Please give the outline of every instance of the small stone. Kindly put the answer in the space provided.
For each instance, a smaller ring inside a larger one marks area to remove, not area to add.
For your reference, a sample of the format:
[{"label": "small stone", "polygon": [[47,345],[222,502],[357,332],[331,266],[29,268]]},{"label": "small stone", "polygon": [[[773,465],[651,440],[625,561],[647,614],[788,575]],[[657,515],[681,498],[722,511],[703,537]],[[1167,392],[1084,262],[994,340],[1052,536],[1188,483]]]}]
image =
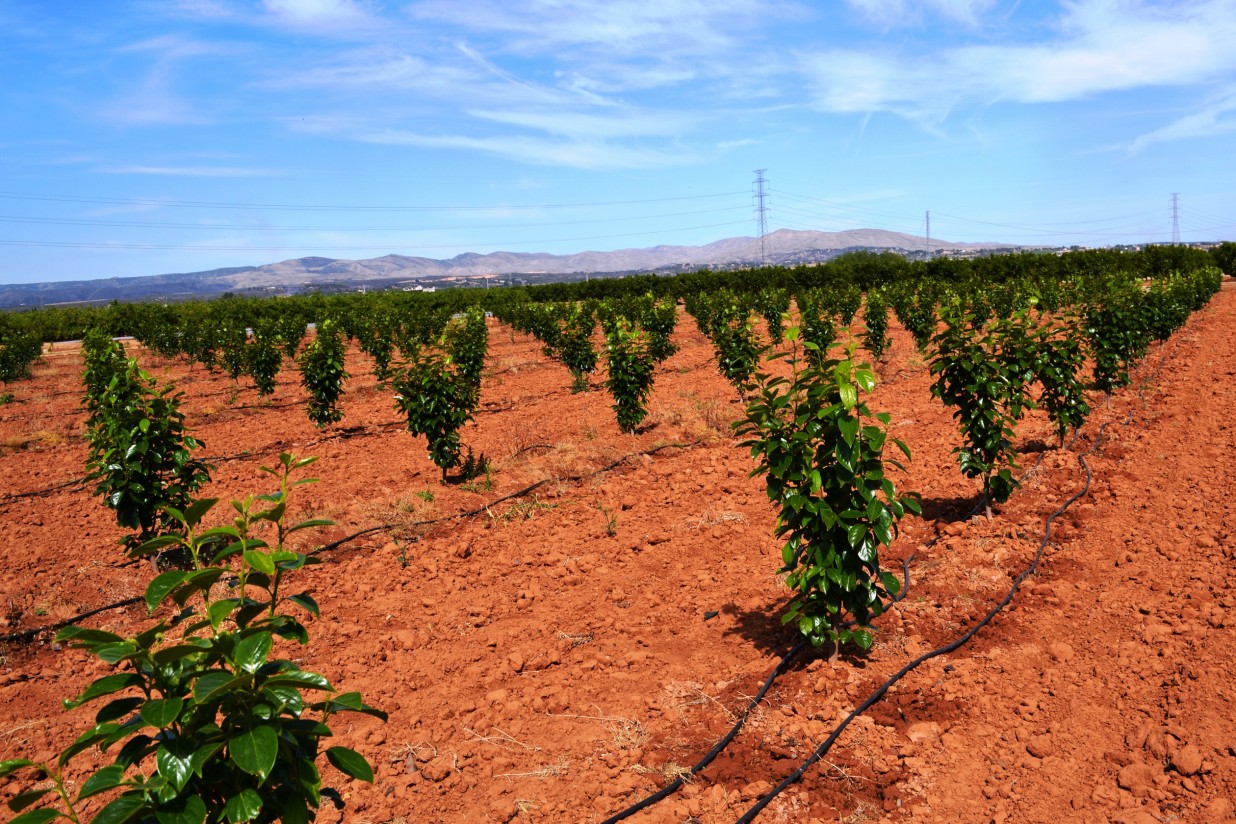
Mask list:
[{"label": "small stone", "polygon": [[1138,761],[1120,769],[1117,776],[1117,782],[1118,786],[1129,791],[1136,797],[1148,797],[1154,789],[1156,775],[1154,770],[1149,766]]},{"label": "small stone", "polygon": [[1052,660],[1060,662],[1066,662],[1071,660],[1074,656],[1074,649],[1068,644],[1064,642],[1058,641],[1050,644],[1048,648],[1049,653]]},{"label": "small stone", "polygon": [[452,760],[445,756],[440,756],[428,762],[420,769],[423,776],[433,782],[440,782],[447,778],[452,772]]},{"label": "small stone", "polygon": [[1206,820],[1213,821],[1223,821],[1227,819],[1232,818],[1236,810],[1234,810],[1232,802],[1225,798],[1220,797],[1212,800],[1206,808]]},{"label": "small stone", "polygon": [[1193,776],[1202,770],[1202,756],[1198,748],[1193,745],[1187,745],[1172,755],[1171,762],[1174,769],[1183,776]]},{"label": "small stone", "polygon": [[916,743],[920,743],[926,741],[933,742],[939,739],[940,733],[939,725],[934,722],[926,721],[922,721],[914,724],[907,728],[906,733],[909,740]]},{"label": "small stone", "polygon": [[1045,758],[1054,753],[1054,745],[1050,737],[1045,735],[1040,735],[1036,736],[1032,736],[1026,747],[1027,752],[1036,758]]}]

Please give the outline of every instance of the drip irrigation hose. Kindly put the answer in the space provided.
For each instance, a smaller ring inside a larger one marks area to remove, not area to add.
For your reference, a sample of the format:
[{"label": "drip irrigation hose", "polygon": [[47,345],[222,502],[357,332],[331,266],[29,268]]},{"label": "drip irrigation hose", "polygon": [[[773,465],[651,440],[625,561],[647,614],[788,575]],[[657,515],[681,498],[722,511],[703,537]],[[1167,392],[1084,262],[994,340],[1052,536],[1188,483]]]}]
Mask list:
[{"label": "drip irrigation hose", "polygon": [[785,669],[796,655],[809,643],[804,639],[798,642],[780,661],[766,679],[761,687],[745,708],[729,732],[723,737],[694,765],[690,768],[686,776],[681,775],[659,790],[603,821],[602,824],[613,824],[655,804],[677,791],[686,782],[687,776],[693,777],[708,766],[729,744],[742,728],[750,714],[758,705],[775,680]]},{"label": "drip irrigation hose", "polygon": [[0,644],[29,642],[42,633],[60,629],[81,620],[103,612],[128,606],[142,602],[144,598],[139,596],[126,599],[96,608],[56,623],[44,626],[11,633],[0,637]]},{"label": "drip irrigation hose", "polygon": [[526,487],[503,496],[474,509],[437,518],[407,523],[395,523],[381,524],[369,527],[325,545],[309,553],[314,554],[332,551],[351,541],[369,534],[398,527],[408,528],[429,525],[469,517],[487,512],[490,508],[511,499],[522,497],[543,486],[554,481],[577,482],[609,471],[634,457],[654,454],[664,449],[675,448],[687,449],[699,445],[699,441],[687,443],[669,443],[638,452],[629,453],[594,471],[577,475],[543,479]]},{"label": "drip irrigation hose", "polygon": [[[693,777],[707,767],[732,741],[745,724],[748,717],[780,674],[785,671],[788,664],[808,643],[805,639],[799,641],[781,660],[768,676],[760,689],[729,731],[697,764],[690,768],[689,774]],[[679,777],[659,790],[608,818],[601,824],[613,824],[657,803],[673,794],[685,784],[685,777]],[[902,567],[903,585],[897,594],[891,598],[886,609],[891,609],[909,594],[911,580],[910,567],[918,553],[917,549],[905,558]],[[985,504],[987,498],[982,498],[961,520],[966,520],[978,512]],[[934,546],[941,539],[938,534],[923,545],[924,549]],[[1027,475],[1040,465],[1046,453],[1041,453],[1033,468],[1027,471]],[[853,626],[854,620],[843,622],[843,628]],[[1076,430],[1069,446],[1075,441],[1079,434]]]},{"label": "drip irrigation hose", "polygon": [[970,640],[1011,602],[1024,579],[1035,572],[1050,540],[1052,525],[1055,519],[1089,491],[1094,476],[1085,457],[1096,450],[1101,442],[1104,429],[1110,424],[1104,423],[1099,429],[1094,442],[1086,452],[1078,455],[1078,460],[1087,476],[1081,489],[1069,497],[1046,520],[1043,538],[1031,564],[1017,576],[1005,597],[973,627],[953,641],[919,656],[905,665],[875,690],[845,718],[802,764],[759,800],[737,820],[736,824],[749,824],[778,795],[797,781],[813,765],[826,755],[838,738],[851,722],[880,700],[893,685],[926,661],[955,651]]},{"label": "drip irrigation hose", "polygon": [[[510,499],[523,496],[553,480],[579,481],[613,469],[633,457],[652,454],[668,448],[691,448],[699,443],[667,443],[647,450],[626,454],[594,472],[557,479],[544,479],[522,489],[494,500],[476,509],[402,526],[421,526],[453,520],[483,513],[491,507]],[[99,607],[57,623],[0,636],[0,643],[28,642],[41,633],[62,628],[83,619],[114,609],[122,608],[142,601],[143,597],[135,597]],[[357,532],[318,548],[307,554],[316,554],[333,550],[355,539],[376,532],[389,529],[402,524],[380,524]],[[136,562],[131,561],[118,566],[126,566]],[[6,499],[0,499],[1,504]]]}]

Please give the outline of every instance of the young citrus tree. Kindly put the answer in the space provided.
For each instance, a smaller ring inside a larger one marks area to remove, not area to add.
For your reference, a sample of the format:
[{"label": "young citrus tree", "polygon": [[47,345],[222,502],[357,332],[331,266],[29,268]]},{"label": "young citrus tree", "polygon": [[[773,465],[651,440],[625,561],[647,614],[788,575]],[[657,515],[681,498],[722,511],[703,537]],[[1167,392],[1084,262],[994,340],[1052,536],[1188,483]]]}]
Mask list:
[{"label": "young citrus tree", "polygon": [[[842,643],[851,642],[866,650],[872,643],[869,625],[901,587],[895,575],[880,569],[879,548],[890,545],[905,512],[921,513],[920,505],[913,494],[900,494],[885,473],[885,465],[901,466],[884,457],[890,415],[871,412],[859,393],[871,393],[876,378],[868,365],[855,362],[853,346],[841,358],[810,352],[817,345],[809,341],[802,345],[812,357],[804,357],[798,348],[799,328],[791,327],[784,335],[793,348],[787,353],[767,354],[768,361],[789,357],[789,378],[757,373],[752,387],[758,394],[748,405],[745,418],[733,424],[758,463],[751,475],[764,475],[769,499],[779,507],[776,534],[787,540],[782,551],[786,583],[796,591],[781,622],[793,625],[816,647],[832,642],[834,661]],[[895,437],[890,441],[909,458],[909,449]],[[845,626],[847,617],[854,621],[852,629]]]},{"label": "young citrus tree", "polygon": [[444,484],[449,470],[460,465],[462,450],[460,430],[472,417],[479,394],[455,365],[450,354],[423,346],[394,372],[391,383],[395,393],[395,406],[406,418],[408,431],[415,436],[426,436],[431,459],[441,470]]},{"label": "young citrus tree", "polygon": [[102,332],[84,339],[86,366],[85,373],[88,441],[87,478],[96,483],[95,492],[116,514],[118,525],[137,531],[125,541],[130,548],[159,534],[171,525],[166,514],[167,507],[184,508],[194,492],[209,480],[210,466],[191,455],[201,444],[186,431],[178,397],[171,386],[159,388],[156,381],[138,367],[136,360],[125,358],[122,346]]},{"label": "young citrus tree", "polygon": [[344,367],[345,346],[334,322],[328,319],[319,324],[315,338],[300,354],[298,361],[302,375],[302,383],[311,395],[307,409],[308,418],[319,428],[342,420],[343,414],[337,404],[343,392],[343,383],[349,376]]},{"label": "young citrus tree", "polygon": [[[278,491],[231,502],[238,515],[229,525],[203,529],[202,519],[218,501],[206,498],[167,513],[178,529],[138,547],[139,555],[177,549],[191,559],[191,569],[161,573],[148,585],[144,599],[151,613],[164,605],[172,607],[166,618],[132,637],[72,626],[60,632],[56,640],[86,650],[117,671],[94,680],[66,709],[106,700],[95,714],[95,723],[61,753],[54,764],[18,759],[0,763],[0,778],[26,768],[51,782],[8,801],[9,809],[19,813],[51,794],[57,805],[21,812],[13,824],[41,824],[63,818],[77,824],[82,801],[98,796],[112,797],[92,820],[96,824],[130,822],[201,824],[208,822],[309,822],[325,796],[341,809],[342,797],[323,782],[317,766],[323,740],[332,734],[327,724],[337,712],[359,712],[385,719],[387,715],[365,704],[359,693],[336,694],[327,679],[278,656],[281,639],[308,644],[307,628],[285,609],[289,604],[316,617],[320,610],[308,591],[288,595],[280,590],[292,573],[320,560],[287,547],[288,535],[330,521],[285,522],[290,493],[310,479],[291,481],[290,474],[314,461],[281,454],[278,469],[262,469],[279,479]],[[86,779],[74,799],[62,772],[75,756],[94,746],[113,760]],[[325,759],[347,777],[372,782],[374,772],[365,757],[346,747],[330,747]]]},{"label": "young citrus tree", "polygon": [[624,317],[619,316],[612,319],[606,330],[607,377],[606,385],[614,400],[613,407],[620,430],[633,434],[636,426],[648,415],[645,404],[651,392],[656,361],[651,352],[648,337],[644,331],[637,328]]}]

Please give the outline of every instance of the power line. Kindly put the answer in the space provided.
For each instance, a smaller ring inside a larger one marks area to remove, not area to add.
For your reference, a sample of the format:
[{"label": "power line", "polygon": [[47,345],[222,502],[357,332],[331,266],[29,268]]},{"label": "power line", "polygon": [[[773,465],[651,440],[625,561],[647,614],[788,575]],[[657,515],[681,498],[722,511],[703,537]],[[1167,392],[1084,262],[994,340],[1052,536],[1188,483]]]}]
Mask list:
[{"label": "power line", "polygon": [[0,215],[0,222],[48,225],[63,225],[126,228],[228,231],[436,231],[463,230],[487,230],[513,228],[536,228],[655,219],[670,217],[710,214],[746,209],[745,205],[715,209],[583,220],[520,224],[514,227],[510,224],[495,225],[417,226],[352,226],[209,224],[60,218],[36,218],[12,215]]},{"label": "power line", "polygon": [[344,206],[297,204],[281,204],[137,199],[43,195],[20,192],[0,191],[0,198],[37,201],[186,208],[213,208],[302,211],[373,212],[413,212],[545,209],[559,209],[657,203],[735,196],[746,192],[729,192],[651,199],[544,204],[461,206],[440,205],[434,206]]},{"label": "power line", "polygon": [[[14,240],[0,239],[0,245],[24,247],[81,248],[112,250],[165,250],[190,251],[289,251],[298,252],[321,251],[390,251],[388,246],[327,246],[321,247],[289,246],[247,246],[152,244],[137,244]],[[739,221],[620,234],[550,239],[440,244],[424,244],[400,247],[406,249],[427,249],[458,248],[464,245],[481,247],[531,245],[636,237],[742,225],[748,225],[747,220]]]}]

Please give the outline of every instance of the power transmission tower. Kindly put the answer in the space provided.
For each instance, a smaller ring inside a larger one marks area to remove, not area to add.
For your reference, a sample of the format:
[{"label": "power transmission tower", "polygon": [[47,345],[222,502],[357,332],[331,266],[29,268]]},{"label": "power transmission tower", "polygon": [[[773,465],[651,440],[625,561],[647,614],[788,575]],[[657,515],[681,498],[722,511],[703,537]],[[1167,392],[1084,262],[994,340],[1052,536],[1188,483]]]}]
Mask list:
[{"label": "power transmission tower", "polygon": [[926,234],[927,257],[930,259],[931,255],[931,235],[930,214],[929,210],[925,212]]},{"label": "power transmission tower", "polygon": [[1179,193],[1172,193],[1172,229],[1171,240],[1172,244],[1179,244],[1181,241],[1180,237],[1179,218]]},{"label": "power transmission tower", "polygon": [[765,188],[766,180],[764,176],[766,169],[759,169],[754,172],[757,176],[755,181],[757,206],[756,210],[760,248],[760,265],[767,265],[767,254],[765,237],[767,233],[767,210],[765,204],[766,193]]}]

